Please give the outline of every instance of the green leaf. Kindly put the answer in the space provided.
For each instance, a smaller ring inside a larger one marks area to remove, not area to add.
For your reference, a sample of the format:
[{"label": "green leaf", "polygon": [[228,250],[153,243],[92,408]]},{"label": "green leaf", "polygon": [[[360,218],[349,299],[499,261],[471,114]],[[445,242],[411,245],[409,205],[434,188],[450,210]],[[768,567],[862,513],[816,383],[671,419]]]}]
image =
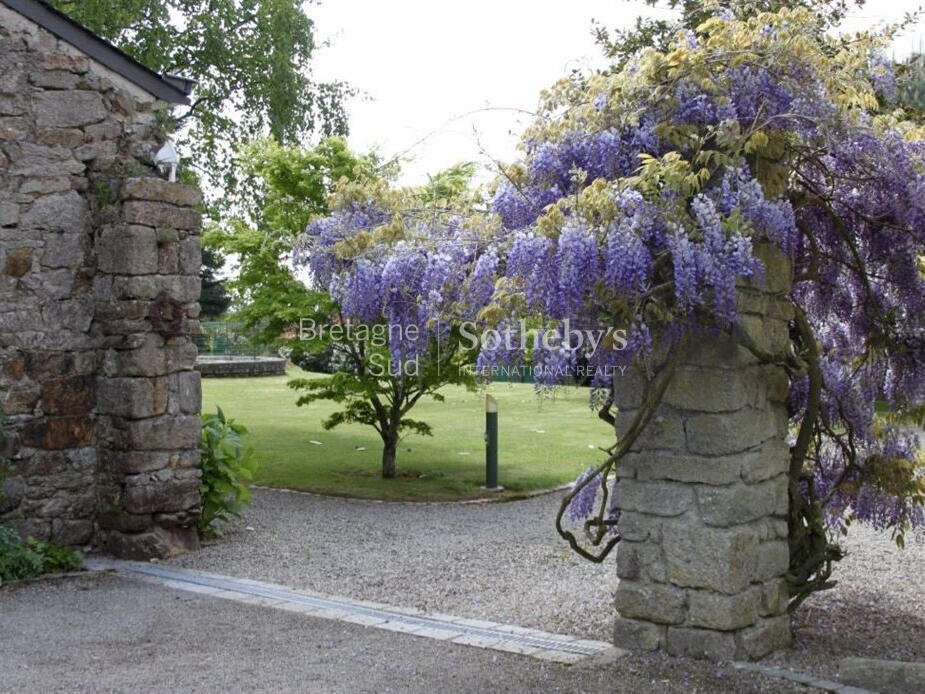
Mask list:
[{"label": "green leaf", "polygon": [[205,536],[215,536],[220,533],[215,524],[227,522],[230,518],[239,516],[252,497],[245,483],[252,480],[257,468],[250,448],[245,447],[241,438],[248,430],[230,418],[226,418],[221,408],[217,408],[216,415],[203,415],[204,424],[200,441],[201,465],[202,470],[201,491],[203,501],[199,532]]}]

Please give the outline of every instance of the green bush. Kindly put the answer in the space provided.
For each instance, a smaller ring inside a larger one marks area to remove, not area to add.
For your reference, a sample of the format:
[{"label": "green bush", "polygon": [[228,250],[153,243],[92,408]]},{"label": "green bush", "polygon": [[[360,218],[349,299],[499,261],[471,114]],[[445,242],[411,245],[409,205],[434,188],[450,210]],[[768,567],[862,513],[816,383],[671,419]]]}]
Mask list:
[{"label": "green bush", "polygon": [[202,477],[202,515],[199,527],[201,534],[211,536],[220,534],[215,521],[228,522],[232,516],[240,517],[242,510],[251,502],[251,495],[247,485],[253,478],[258,465],[253,459],[251,449],[245,447],[242,437],[247,433],[246,428],[227,418],[219,407],[216,414],[202,415],[203,425],[200,442]]},{"label": "green bush", "polygon": [[29,578],[42,574],[43,560],[41,555],[31,550],[21,539],[16,531],[6,526],[0,526],[0,582]]},{"label": "green bush", "polygon": [[29,578],[48,573],[75,571],[82,567],[83,557],[81,553],[75,550],[36,540],[30,537],[24,542],[16,531],[9,527],[0,525],[0,586],[4,582]]}]

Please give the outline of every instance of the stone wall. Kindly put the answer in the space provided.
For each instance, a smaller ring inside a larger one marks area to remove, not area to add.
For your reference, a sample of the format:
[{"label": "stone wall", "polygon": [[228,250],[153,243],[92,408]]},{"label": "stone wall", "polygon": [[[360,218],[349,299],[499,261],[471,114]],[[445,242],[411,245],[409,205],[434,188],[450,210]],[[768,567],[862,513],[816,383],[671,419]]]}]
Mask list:
[{"label": "stone wall", "polygon": [[0,522],[16,524],[22,533],[68,545],[84,545],[95,540],[121,556],[159,556],[195,546],[199,496],[199,376],[193,369],[196,350],[188,335],[197,328],[200,264],[198,190],[160,180],[151,160],[164,138],[157,115],[166,105],[0,4],[0,406],[7,417],[0,457],[7,467],[0,507]]},{"label": "stone wall", "polygon": [[[785,611],[788,594],[784,578],[789,562],[787,538],[788,484],[787,410],[788,377],[780,368],[759,365],[752,355],[726,337],[710,334],[694,338],[656,414],[618,469],[617,502],[622,511],[618,527],[623,539],[617,547],[616,645],[632,649],[665,650],[670,654],[714,659],[759,658],[790,643],[790,623]],[[788,342],[789,304],[781,299],[790,286],[790,264],[783,255],[767,246],[759,248],[768,271],[762,286],[742,286],[739,291],[739,307],[745,329],[765,350],[780,351]],[[640,405],[641,381],[628,375],[616,380],[619,431]]]}]

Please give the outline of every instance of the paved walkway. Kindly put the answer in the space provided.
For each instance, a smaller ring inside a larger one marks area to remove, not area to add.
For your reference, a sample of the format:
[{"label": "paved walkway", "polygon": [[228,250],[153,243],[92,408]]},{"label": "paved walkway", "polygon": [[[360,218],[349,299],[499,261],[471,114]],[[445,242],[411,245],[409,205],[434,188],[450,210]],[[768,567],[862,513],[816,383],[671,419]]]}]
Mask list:
[{"label": "paved walkway", "polygon": [[[597,565],[580,558],[557,537],[552,526],[560,495],[555,494],[517,502],[471,505],[382,503],[259,490],[242,523],[236,524],[225,539],[170,563],[178,566],[274,583],[310,591],[471,618],[511,624],[601,641],[610,640],[613,620],[612,593],[616,583],[615,557]],[[772,656],[768,663],[833,679],[841,657],[857,656],[914,661],[925,661],[925,533],[910,534],[904,550],[898,549],[889,536],[855,524],[843,544],[849,555],[836,566],[837,588],[811,597],[796,614],[796,647]],[[903,639],[896,639],[896,624],[902,624]]]},{"label": "paved walkway", "polygon": [[[627,655],[605,663],[583,656],[572,666],[522,655],[538,643],[518,644],[497,633],[506,623],[527,627],[526,633],[568,634],[572,641],[607,641],[611,613],[605,609],[614,580],[613,562],[595,566],[561,550],[550,528],[557,497],[479,506],[388,504],[259,491],[252,507],[224,540],[169,564],[139,564],[146,573],[193,570],[200,584],[156,585],[107,573],[6,586],[0,592],[0,691],[320,691],[552,691],[807,691],[799,682],[818,688],[834,678],[838,659],[850,654],[920,661],[925,645],[925,544],[920,537],[901,553],[886,537],[856,528],[847,542],[849,556],[839,567],[839,587],[811,599],[797,616],[797,647],[774,655],[756,671],[656,655]],[[458,633],[443,639],[415,637],[409,631],[453,631],[440,624],[413,622],[424,615],[453,622]],[[210,581],[235,581],[275,592],[243,595],[232,583],[202,585],[206,571]],[[347,605],[368,610],[347,620],[323,619]],[[779,677],[795,670],[801,673],[792,682]],[[313,602],[346,595],[335,604]],[[903,639],[896,640],[896,623],[902,623]],[[465,642],[506,647],[474,648]]]}]

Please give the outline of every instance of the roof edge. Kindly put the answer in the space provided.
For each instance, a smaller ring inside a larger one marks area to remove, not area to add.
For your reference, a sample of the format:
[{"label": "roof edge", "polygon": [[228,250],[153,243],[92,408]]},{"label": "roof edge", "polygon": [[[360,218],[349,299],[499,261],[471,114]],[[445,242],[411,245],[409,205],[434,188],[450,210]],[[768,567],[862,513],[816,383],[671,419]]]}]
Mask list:
[{"label": "roof edge", "polygon": [[195,81],[173,76],[163,76],[152,70],[55,8],[39,0],[0,0],[2,3],[79,50],[95,61],[112,70],[157,98],[172,104],[190,104],[189,96]]}]

